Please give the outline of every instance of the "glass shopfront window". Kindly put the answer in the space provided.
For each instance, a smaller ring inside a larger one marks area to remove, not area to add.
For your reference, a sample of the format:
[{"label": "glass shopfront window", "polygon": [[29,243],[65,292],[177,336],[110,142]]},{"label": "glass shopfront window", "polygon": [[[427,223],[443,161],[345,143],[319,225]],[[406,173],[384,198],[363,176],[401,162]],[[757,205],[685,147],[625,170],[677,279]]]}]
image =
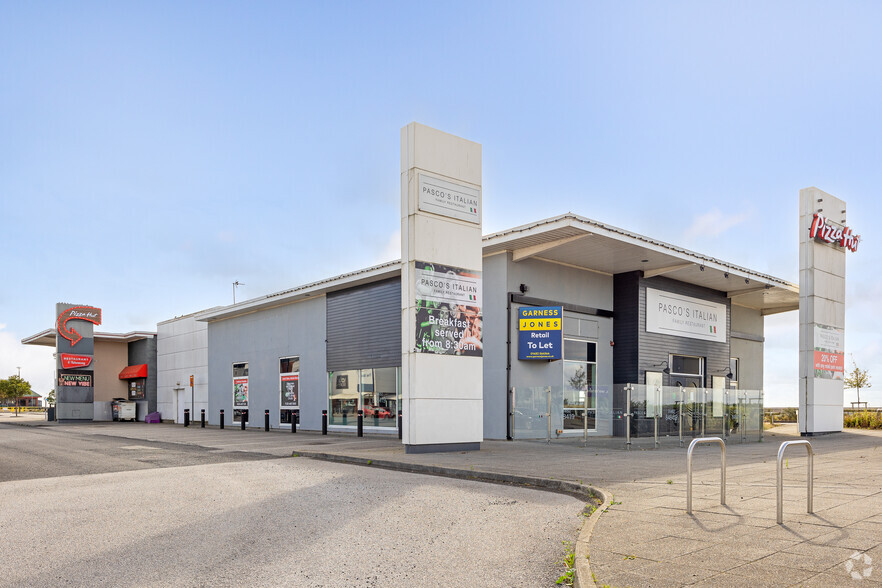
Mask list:
[{"label": "glass shopfront window", "polygon": [[397,412],[400,405],[400,388],[399,383],[400,367],[336,371],[329,373],[329,424],[336,425],[355,426],[357,422],[357,410],[363,410],[364,426],[388,427],[393,428],[397,426]]},{"label": "glass shopfront window", "polygon": [[595,393],[596,385],[596,343],[577,339],[564,339],[563,384],[563,430],[581,430],[596,431],[597,398]]},{"label": "glass shopfront window", "polygon": [[669,359],[671,382],[675,386],[703,388],[705,384],[704,379],[704,358],[702,357],[679,355],[670,355]]}]

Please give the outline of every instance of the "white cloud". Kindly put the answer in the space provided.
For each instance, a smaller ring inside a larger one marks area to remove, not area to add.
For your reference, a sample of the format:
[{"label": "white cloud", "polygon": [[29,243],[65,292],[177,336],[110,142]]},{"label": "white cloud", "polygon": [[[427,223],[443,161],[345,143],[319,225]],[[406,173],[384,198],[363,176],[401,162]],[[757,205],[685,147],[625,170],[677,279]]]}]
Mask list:
[{"label": "white cloud", "polygon": [[744,222],[752,215],[748,212],[741,213],[736,215],[730,214],[725,214],[718,209],[714,209],[696,217],[684,233],[687,239],[692,240],[703,237],[715,237]]},{"label": "white cloud", "polygon": [[399,230],[391,234],[377,258],[376,263],[386,262],[402,258],[401,257],[401,234]]}]

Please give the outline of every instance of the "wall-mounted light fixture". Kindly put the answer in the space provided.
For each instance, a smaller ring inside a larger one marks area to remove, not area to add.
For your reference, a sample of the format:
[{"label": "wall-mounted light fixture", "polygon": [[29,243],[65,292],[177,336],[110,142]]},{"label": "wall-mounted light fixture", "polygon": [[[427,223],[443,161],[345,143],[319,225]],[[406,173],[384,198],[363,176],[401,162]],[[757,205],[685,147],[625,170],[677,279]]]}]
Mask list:
[{"label": "wall-mounted light fixture", "polygon": [[658,368],[664,366],[662,370],[663,374],[670,374],[670,369],[667,361],[664,361],[659,364],[651,366],[653,368]]},{"label": "wall-mounted light fixture", "polygon": [[519,286],[519,289],[522,294],[525,294],[529,289],[527,285],[523,283],[522,282]]}]

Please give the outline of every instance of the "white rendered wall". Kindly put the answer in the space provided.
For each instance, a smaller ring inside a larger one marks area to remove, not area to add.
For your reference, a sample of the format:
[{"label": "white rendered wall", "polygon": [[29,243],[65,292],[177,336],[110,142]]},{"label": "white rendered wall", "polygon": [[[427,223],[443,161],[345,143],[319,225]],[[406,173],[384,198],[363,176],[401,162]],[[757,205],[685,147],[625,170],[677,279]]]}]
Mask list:
[{"label": "white rendered wall", "polygon": [[404,411],[402,442],[409,447],[440,445],[474,444],[483,441],[483,358],[416,352],[416,292],[414,277],[416,261],[430,262],[475,271],[482,271],[482,235],[481,224],[419,210],[419,178],[421,174],[455,184],[469,190],[477,190],[479,201],[482,178],[482,152],[479,144],[412,122],[401,131],[402,260],[402,392]]},{"label": "white rendered wall", "polygon": [[[163,322],[157,325],[157,408],[163,419],[183,423],[185,409],[195,408],[192,413],[194,420],[198,420],[201,409],[208,410],[208,323],[197,321],[198,313]],[[192,395],[189,384],[190,375],[194,376],[195,385]]]},{"label": "white rendered wall", "polygon": [[810,238],[809,232],[815,212],[820,212],[831,222],[842,225],[846,224],[845,202],[813,187],[800,190],[800,239],[799,244],[800,266],[799,284],[800,288],[799,421],[799,429],[801,433],[810,435],[820,433],[841,431],[843,427],[843,380],[818,378],[814,371],[815,325],[825,325],[845,330],[845,286],[846,250],[838,245],[819,242]]}]

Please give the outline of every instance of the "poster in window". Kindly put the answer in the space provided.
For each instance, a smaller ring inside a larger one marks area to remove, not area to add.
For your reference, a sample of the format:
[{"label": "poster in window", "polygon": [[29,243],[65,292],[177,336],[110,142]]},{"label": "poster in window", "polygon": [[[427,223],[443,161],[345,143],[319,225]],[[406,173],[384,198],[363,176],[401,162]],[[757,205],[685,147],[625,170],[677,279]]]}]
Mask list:
[{"label": "poster in window", "polygon": [[233,379],[233,407],[248,407],[248,377],[237,377]]},{"label": "poster in window", "polygon": [[415,265],[416,313],[415,347],[418,352],[445,355],[482,357],[482,285],[481,272],[417,261]]},{"label": "poster in window", "polygon": [[281,408],[299,408],[299,373],[280,374],[281,393]]},{"label": "poster in window", "polygon": [[139,379],[129,381],[129,399],[132,400],[145,399],[145,393],[144,380]]}]

